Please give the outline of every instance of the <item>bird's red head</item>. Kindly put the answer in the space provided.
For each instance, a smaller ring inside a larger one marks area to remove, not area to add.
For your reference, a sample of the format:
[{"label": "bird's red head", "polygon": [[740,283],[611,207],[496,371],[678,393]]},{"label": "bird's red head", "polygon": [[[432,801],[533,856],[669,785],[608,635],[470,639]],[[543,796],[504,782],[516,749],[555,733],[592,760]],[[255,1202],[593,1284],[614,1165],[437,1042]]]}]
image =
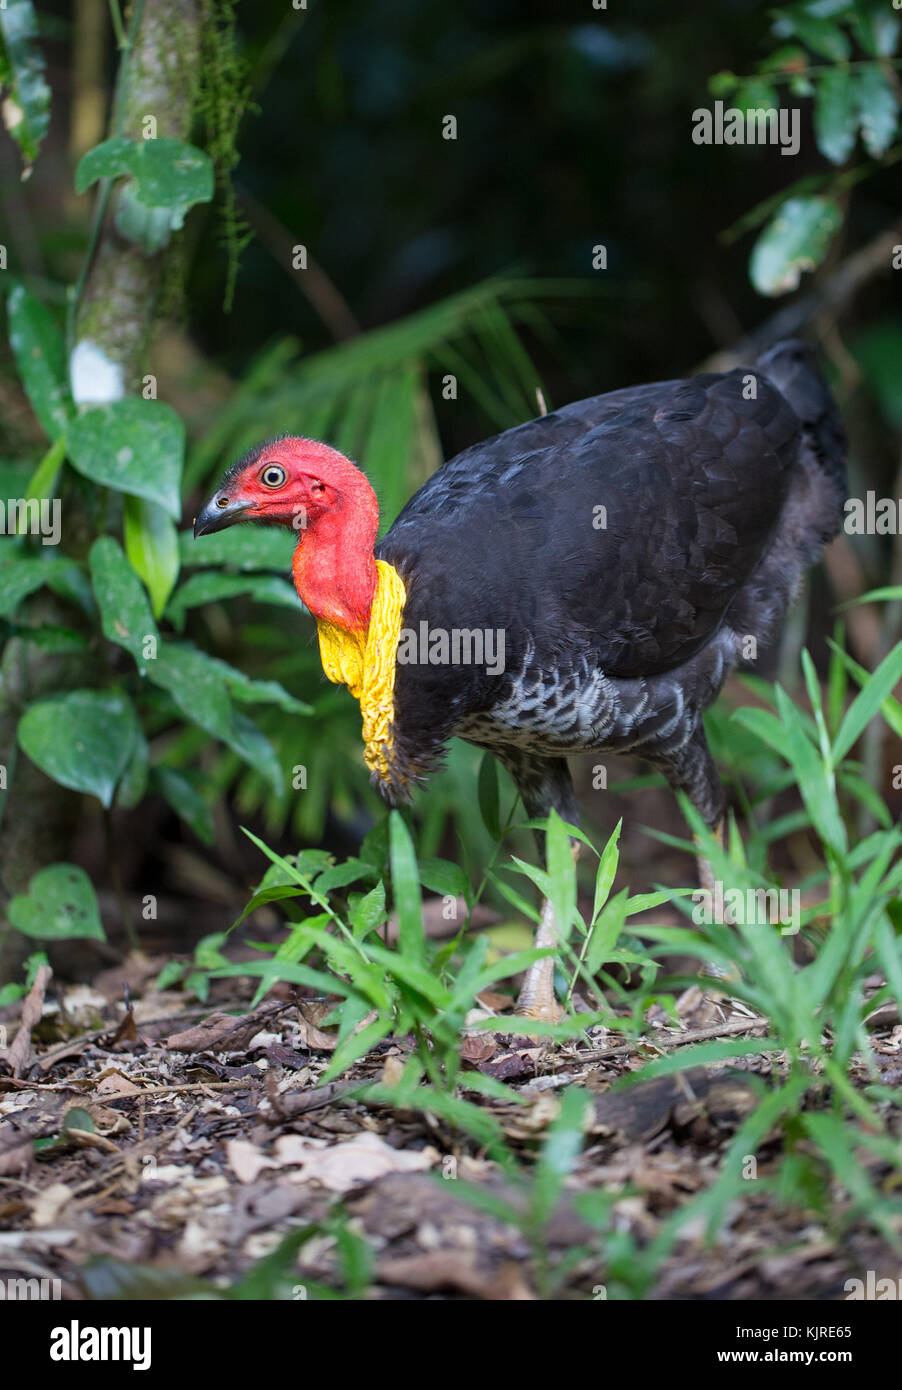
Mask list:
[{"label": "bird's red head", "polygon": [[209,498],[195,520],[195,537],[224,529],[239,521],[252,520],[281,524],[296,531],[299,542],[293,565],[293,576],[301,599],[316,617],[356,632],[368,625],[376,574],[373,547],[378,529],[378,506],[373,489],[362,472],[342,454],[321,442],[290,436],[258,445],[227,472],[219,489]]}]

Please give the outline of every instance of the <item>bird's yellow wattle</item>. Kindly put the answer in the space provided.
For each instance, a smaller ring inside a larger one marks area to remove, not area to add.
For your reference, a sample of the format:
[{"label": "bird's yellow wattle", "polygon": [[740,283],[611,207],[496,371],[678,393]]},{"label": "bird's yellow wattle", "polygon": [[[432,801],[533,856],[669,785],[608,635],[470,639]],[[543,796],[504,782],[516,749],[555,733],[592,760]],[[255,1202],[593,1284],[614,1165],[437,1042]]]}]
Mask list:
[{"label": "bird's yellow wattle", "polygon": [[376,559],[377,577],[369,625],[365,632],[353,632],[323,620],[317,621],[322,666],[327,678],[334,683],[344,683],[360,704],[363,721],[364,759],[370,770],[384,778],[388,777],[392,742],[393,700],[397,650],[406,591],[401,577],[391,565]]}]

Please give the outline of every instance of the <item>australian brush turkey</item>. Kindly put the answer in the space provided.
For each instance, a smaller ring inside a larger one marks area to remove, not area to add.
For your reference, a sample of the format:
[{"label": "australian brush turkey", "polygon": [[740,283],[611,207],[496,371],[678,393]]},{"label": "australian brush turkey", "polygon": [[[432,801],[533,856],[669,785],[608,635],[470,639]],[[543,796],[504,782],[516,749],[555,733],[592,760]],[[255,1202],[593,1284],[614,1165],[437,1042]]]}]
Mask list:
[{"label": "australian brush turkey", "polygon": [[[627,388],[572,404],[471,447],[441,467],[412,498],[377,545],[378,505],[366,476],[343,455],[322,443],[291,435],[259,445],[233,466],[195,521],[196,537],[255,518],[299,529],[292,574],[299,595],[317,621],[323,666],[330,680],[346,683],[362,705],[366,762],[384,799],[394,804],[434,770],[452,735],[492,751],[512,775],[530,817],[544,817],[552,807],[571,825],[578,819],[566,758],[571,752],[628,753],[643,758],[686,794],[710,827],[719,827],[725,799],[703,731],[702,712],[714,701],[750,637],[760,643],[773,635],[805,571],[839,529],[845,497],[845,440],[836,406],[806,344],[790,340],[770,349],[753,368]],[[527,972],[518,1012],[548,1020],[556,1015],[551,957],[543,958]],[[554,945],[555,923],[546,904],[536,945]]]}]

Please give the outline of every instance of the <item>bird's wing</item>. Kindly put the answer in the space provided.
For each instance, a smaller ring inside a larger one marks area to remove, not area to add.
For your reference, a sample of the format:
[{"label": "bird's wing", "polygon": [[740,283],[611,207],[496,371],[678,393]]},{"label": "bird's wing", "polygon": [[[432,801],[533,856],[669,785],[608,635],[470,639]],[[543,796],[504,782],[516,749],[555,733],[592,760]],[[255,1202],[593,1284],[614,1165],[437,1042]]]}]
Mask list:
[{"label": "bird's wing", "polygon": [[[649,385],[582,402],[473,447],[441,468],[408,504],[377,550],[409,579],[405,623],[425,619],[433,626],[504,628],[509,661],[532,646],[537,665],[549,665],[567,649],[592,657],[612,676],[650,675],[676,667],[695,653],[720,625],[732,600],[756,566],[780,517],[799,443],[800,423],[783,397],[761,377],[740,371]],[[457,682],[478,696],[478,673],[470,671]],[[445,673],[444,690],[450,695],[455,682]]]}]

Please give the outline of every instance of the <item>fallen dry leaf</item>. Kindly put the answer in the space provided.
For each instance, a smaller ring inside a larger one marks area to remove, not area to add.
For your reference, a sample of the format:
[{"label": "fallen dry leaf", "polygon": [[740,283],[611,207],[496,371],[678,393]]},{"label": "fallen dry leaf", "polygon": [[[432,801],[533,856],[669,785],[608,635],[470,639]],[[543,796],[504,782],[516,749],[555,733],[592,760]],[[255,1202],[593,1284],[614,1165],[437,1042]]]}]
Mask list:
[{"label": "fallen dry leaf", "polygon": [[286,1135],[276,1141],[275,1150],[281,1164],[301,1167],[300,1180],[316,1180],[333,1192],[346,1192],[361,1184],[371,1182],[390,1173],[421,1171],[431,1167],[440,1159],[437,1151],[430,1147],[417,1151],[394,1149],[375,1133],[365,1131],[347,1141],[331,1146],[322,1141],[297,1135]]},{"label": "fallen dry leaf", "polygon": [[459,1290],[477,1299],[511,1301],[532,1301],[536,1297],[524,1282],[516,1264],[509,1260],[497,1272],[479,1268],[476,1253],[457,1250],[439,1250],[425,1254],[378,1261],[377,1277],[388,1284],[415,1289],[422,1292],[437,1292],[443,1289]]},{"label": "fallen dry leaf", "polygon": [[32,1057],[31,1032],[41,1019],[46,988],[52,974],[51,967],[42,964],[38,969],[33,985],[23,1003],[20,1026],[9,1048],[0,1050],[0,1061],[5,1061],[12,1071],[15,1077],[20,1077],[27,1068]]},{"label": "fallen dry leaf", "polygon": [[241,1183],[252,1183],[263,1169],[279,1167],[278,1162],[266,1156],[259,1147],[244,1139],[232,1139],[226,1143],[226,1152],[229,1165]]}]

